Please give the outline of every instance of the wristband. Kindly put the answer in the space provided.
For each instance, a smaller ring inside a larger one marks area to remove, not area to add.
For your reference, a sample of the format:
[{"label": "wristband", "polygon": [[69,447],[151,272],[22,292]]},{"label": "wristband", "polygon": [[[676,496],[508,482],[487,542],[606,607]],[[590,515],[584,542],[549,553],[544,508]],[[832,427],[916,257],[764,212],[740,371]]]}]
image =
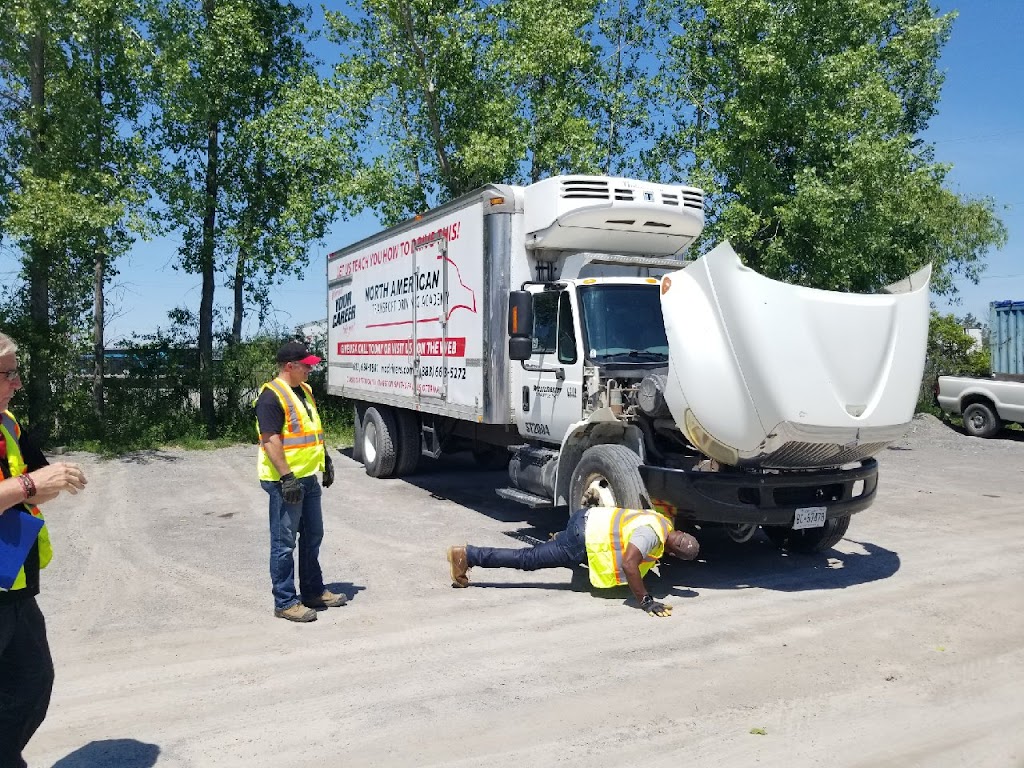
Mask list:
[{"label": "wristband", "polygon": [[649,593],[642,596],[640,603],[641,607],[645,608],[652,604],[654,601],[653,597]]},{"label": "wristband", "polygon": [[32,498],[36,494],[37,490],[33,480],[28,474],[18,476],[18,479],[21,484],[26,496],[26,499]]}]

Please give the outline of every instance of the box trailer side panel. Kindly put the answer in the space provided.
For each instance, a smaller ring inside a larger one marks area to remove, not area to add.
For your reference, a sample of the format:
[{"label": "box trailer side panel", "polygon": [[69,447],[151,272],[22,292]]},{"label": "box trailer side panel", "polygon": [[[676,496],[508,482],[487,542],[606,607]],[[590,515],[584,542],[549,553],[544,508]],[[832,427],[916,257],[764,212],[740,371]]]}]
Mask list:
[{"label": "box trailer side panel", "polygon": [[334,395],[481,422],[507,422],[507,379],[490,374],[494,354],[502,354],[503,299],[508,290],[508,259],[503,269],[493,269],[491,249],[502,245],[501,219],[509,216],[484,216],[486,200],[479,195],[473,200],[456,201],[422,220],[397,227],[329,257],[329,360],[328,391]]}]

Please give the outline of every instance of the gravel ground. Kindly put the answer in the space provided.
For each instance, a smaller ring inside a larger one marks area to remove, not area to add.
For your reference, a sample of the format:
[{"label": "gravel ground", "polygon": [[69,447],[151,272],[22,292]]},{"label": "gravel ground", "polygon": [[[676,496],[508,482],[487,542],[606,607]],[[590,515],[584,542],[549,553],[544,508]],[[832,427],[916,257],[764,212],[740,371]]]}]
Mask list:
[{"label": "gravel ground", "polygon": [[91,478],[86,493],[48,505],[56,559],[43,575],[42,597],[58,676],[49,716],[25,753],[31,765],[63,768],[413,766],[801,766],[868,767],[1024,766],[1024,509],[1024,432],[986,441],[965,436],[930,417],[919,417],[907,437],[882,453],[879,500],[854,518],[847,538],[825,556],[787,556],[759,536],[742,546],[708,533],[699,562],[674,564],[648,580],[652,593],[675,605],[672,618],[653,620],[627,603],[624,592],[590,592],[580,572],[473,572],[474,589],[451,590],[443,550],[451,543],[517,545],[559,529],[566,515],[520,508],[493,495],[502,473],[479,472],[459,457],[428,463],[410,480],[370,480],[360,465],[337,453],[338,483],[324,495],[327,534],[321,560],[329,583],[352,599],[306,626],[273,619],[267,567],[266,497],[255,480],[255,448],[243,446],[208,452],[155,451],[109,461],[73,454]]}]

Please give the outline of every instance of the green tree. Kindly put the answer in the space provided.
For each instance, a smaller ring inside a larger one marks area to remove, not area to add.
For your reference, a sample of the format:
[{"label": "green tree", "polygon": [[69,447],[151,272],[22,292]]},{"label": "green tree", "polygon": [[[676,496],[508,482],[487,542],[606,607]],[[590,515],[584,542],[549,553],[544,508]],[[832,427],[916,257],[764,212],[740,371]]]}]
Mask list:
[{"label": "green tree", "polygon": [[369,208],[390,224],[491,182],[527,182],[558,173],[597,173],[603,168],[617,168],[642,120],[641,91],[634,82],[640,70],[635,50],[640,27],[629,18],[630,3],[605,6],[597,0],[571,0],[558,4],[527,0],[482,3],[471,0],[358,0],[347,13],[327,13],[330,38],[342,47],[332,83],[336,93],[335,134],[353,139],[353,178],[347,189],[349,210]]},{"label": "green tree", "polygon": [[678,0],[671,4],[681,30],[670,39],[660,78],[669,102],[681,104],[677,117],[646,158],[652,173],[685,176],[708,191],[708,240],[728,237],[746,263],[767,275],[797,283],[840,290],[872,291],[930,262],[935,266],[932,289],[939,294],[955,294],[955,277],[979,278],[987,248],[1004,244],[1006,234],[990,200],[964,200],[943,186],[949,167],[936,162],[932,147],[919,137],[935,110],[943,78],[935,63],[950,33],[953,15],[938,16],[927,0]]},{"label": "green tree", "polygon": [[293,131],[281,138],[270,129],[283,123],[274,110],[295,111],[295,93],[301,93],[312,72],[303,23],[308,13],[293,3],[270,0],[154,0],[148,14],[150,33],[156,49],[153,83],[155,110],[151,134],[162,159],[154,178],[162,201],[164,227],[181,232],[180,268],[202,277],[198,322],[200,412],[210,438],[218,432],[213,369],[215,294],[218,274],[226,274],[235,305],[230,340],[240,341],[242,316],[247,297],[266,305],[265,284],[306,263],[305,244],[321,234],[330,217],[324,210],[331,184],[325,160],[300,151]]},{"label": "green tree", "polygon": [[933,403],[932,389],[939,375],[950,375],[988,377],[991,370],[990,352],[987,345],[976,346],[975,341],[966,332],[961,322],[952,314],[941,314],[932,309],[930,318],[925,370],[917,409],[935,413],[939,412]]},{"label": "green tree", "polygon": [[[132,216],[145,201],[136,175],[137,143],[129,137],[139,106],[135,82],[138,69],[138,34],[134,26],[135,6],[130,0],[94,0],[73,3],[56,0],[16,0],[4,4],[0,20],[0,137],[4,142],[0,207],[4,232],[23,254],[22,278],[27,285],[29,301],[12,300],[10,317],[28,353],[31,375],[27,381],[30,428],[45,442],[55,421],[55,393],[59,404],[77,384],[78,355],[85,341],[89,314],[94,315],[93,344],[103,349],[103,286],[112,273],[113,260],[130,245]],[[102,356],[98,356],[94,408],[102,415]]]}]

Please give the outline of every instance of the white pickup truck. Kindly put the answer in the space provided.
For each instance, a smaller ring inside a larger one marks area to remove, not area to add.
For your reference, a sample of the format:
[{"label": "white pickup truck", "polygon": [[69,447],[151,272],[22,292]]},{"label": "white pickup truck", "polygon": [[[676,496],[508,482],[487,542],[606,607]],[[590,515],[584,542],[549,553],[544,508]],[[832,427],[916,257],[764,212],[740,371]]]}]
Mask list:
[{"label": "white pickup truck", "polygon": [[1024,424],[1024,376],[995,374],[990,378],[982,378],[951,376],[939,376],[936,386],[936,396],[939,407],[946,413],[956,416],[962,416],[965,431],[972,436],[987,438],[995,436],[1009,423]]}]

